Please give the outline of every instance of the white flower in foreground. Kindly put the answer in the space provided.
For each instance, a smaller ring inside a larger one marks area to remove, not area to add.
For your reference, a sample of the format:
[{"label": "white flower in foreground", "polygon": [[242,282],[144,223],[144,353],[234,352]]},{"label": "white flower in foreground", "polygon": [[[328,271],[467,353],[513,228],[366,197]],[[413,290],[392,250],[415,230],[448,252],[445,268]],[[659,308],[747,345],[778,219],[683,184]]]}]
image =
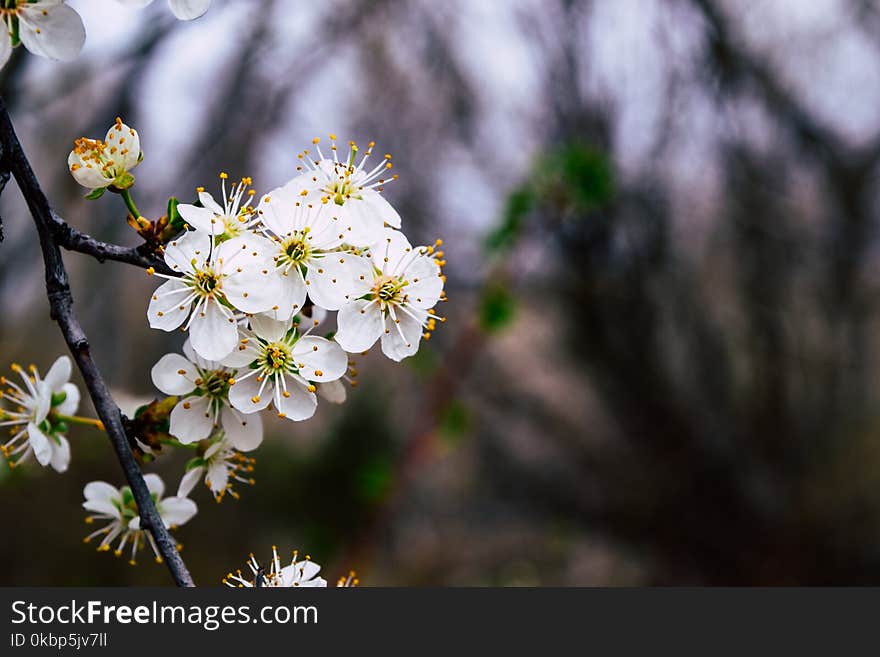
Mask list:
[{"label": "white flower in foreground", "polygon": [[248,187],[252,184],[251,178],[243,178],[228,194],[226,187],[227,173],[220,173],[222,206],[201,187],[197,189],[201,207],[190,204],[181,204],[176,207],[182,218],[194,229],[226,239],[243,235],[254,220],[253,209],[246,205],[242,207],[242,200],[246,194],[249,200],[256,192]]},{"label": "white flower in foreground", "polygon": [[70,416],[76,413],[80,399],[80,393],[77,387],[69,381],[71,373],[71,362],[68,356],[61,356],[53,364],[45,378],[41,378],[38,371],[33,365],[29,367],[30,375],[15,363],[11,368],[21,376],[23,386],[0,376],[0,385],[5,386],[0,396],[15,405],[15,410],[0,410],[0,427],[10,427],[13,435],[0,449],[11,467],[19,465],[33,454],[42,467],[49,465],[58,472],[66,472],[71,458],[70,445],[63,433],[65,429],[64,416]]},{"label": "white flower in foreground", "polygon": [[294,550],[291,562],[283,568],[277,552],[277,547],[273,545],[273,555],[269,572],[265,572],[252,553],[247,563],[252,575],[246,579],[238,569],[235,574],[229,572],[222,582],[231,588],[285,587],[327,587],[327,581],[317,575],[321,567],[312,561],[308,554],[303,560],[298,560],[298,551]]},{"label": "white flower in foreground", "polygon": [[318,139],[313,140],[318,154],[318,160],[307,150],[297,156],[304,164],[297,169],[304,172],[288,183],[304,196],[334,205],[334,213],[343,227],[347,242],[357,246],[368,246],[379,239],[385,225],[397,228],[401,225],[400,216],[381,194],[386,183],[398,177],[387,173],[392,169],[391,155],[386,154],[380,163],[368,171],[366,164],[374,149],[374,142],[370,142],[362,159],[355,164],[358,148],[354,142],[349,142],[350,149],[348,154],[343,160],[339,160],[334,135],[330,135],[332,158],[325,157],[318,144]]},{"label": "white flower in foreground", "polygon": [[256,211],[266,234],[275,245],[274,259],[284,285],[284,296],[279,304],[280,308],[274,315],[276,319],[287,319],[303,308],[307,295],[315,305],[328,310],[337,310],[344,304],[351,289],[348,259],[351,248],[345,244],[346,232],[335,215],[338,206],[306,199],[299,194],[296,187],[289,184],[265,195],[261,200]]},{"label": "white flower in foreground", "polygon": [[244,456],[232,443],[228,437],[222,435],[206,449],[203,456],[196,457],[187,464],[187,470],[180,482],[177,496],[188,496],[198,482],[204,477],[204,482],[219,504],[227,493],[237,500],[240,496],[233,488],[234,481],[250,485],[256,483],[251,475],[254,468],[255,459]]},{"label": "white flower in foreground", "polygon": [[18,39],[31,53],[51,59],[65,61],[73,60],[80,52],[85,40],[85,29],[81,18],[75,10],[64,4],[64,0],[41,0],[37,2],[26,0],[12,0],[11,3],[4,0],[0,5],[0,52],[0,67],[6,64]]},{"label": "white flower in foreground", "polygon": [[[211,4],[211,0],[168,0],[169,7],[175,16],[181,20],[192,20],[201,16],[207,11]],[[122,5],[135,8],[142,8],[152,3],[153,0],[116,0]]]},{"label": "white flower in foreground", "polygon": [[[347,398],[347,392],[344,382],[346,382],[353,388],[358,385],[357,377],[358,373],[353,359],[349,356],[348,363],[348,369],[341,379],[316,384],[318,396],[334,404],[343,404]],[[301,332],[316,330],[326,318],[328,314],[325,309],[313,305],[298,316],[299,321],[298,328]]]},{"label": "white flower in foreground", "polygon": [[73,177],[81,185],[90,189],[102,189],[112,186],[118,189],[128,189],[135,181],[130,172],[142,159],[139,137],[137,132],[122,122],[118,116],[115,123],[107,132],[104,141],[82,137],[76,140],[68,158],[68,166]]},{"label": "white flower in foreground", "polygon": [[298,421],[310,418],[314,414],[317,404],[315,384],[338,380],[345,373],[348,363],[346,354],[336,343],[324,338],[300,334],[291,320],[279,321],[264,316],[256,315],[250,318],[250,329],[242,329],[240,345],[222,362],[231,367],[237,367],[247,373],[239,376],[229,390],[229,399],[233,406],[244,413],[253,413],[265,409],[273,400],[279,416]]},{"label": "white flower in foreground", "polygon": [[265,238],[251,234],[231,239],[216,246],[211,235],[198,231],[190,231],[166,245],[164,259],[171,269],[182,274],[180,278],[156,273],[150,268],[149,273],[168,279],[152,295],[147,314],[151,328],[173,331],[181,326],[190,332],[192,346],[196,353],[207,360],[220,361],[236,348],[238,337],[235,310],[245,313],[257,313],[273,309],[282,293],[281,282],[271,257],[272,244]]},{"label": "white flower in foreground", "polygon": [[392,360],[399,361],[416,353],[424,331],[433,329],[435,320],[445,321],[431,312],[433,308],[443,297],[444,279],[441,272],[440,253],[435,253],[433,247],[412,247],[400,231],[386,230],[383,240],[370,248],[370,259],[362,257],[352,261],[350,270],[355,274],[352,280],[354,287],[350,301],[341,308],[337,317],[338,330],[334,338],[345,350],[354,353],[366,351],[380,338],[383,353]]},{"label": "white flower in foreground", "polygon": [[170,414],[170,433],[182,443],[189,444],[208,438],[216,428],[221,427],[232,447],[242,451],[249,451],[258,447],[262,440],[262,423],[259,415],[245,415],[231,407],[228,396],[229,387],[237,374],[237,369],[227,368],[216,362],[200,358],[187,339],[183,347],[184,356],[172,353],[164,355],[152,368],[151,375],[154,385],[165,394],[180,397],[179,401]]},{"label": "white flower in foreground", "polygon": [[[138,509],[131,489],[127,485],[119,489],[103,481],[94,481],[85,486],[83,508],[93,513],[86,518],[86,522],[90,524],[97,520],[106,520],[110,523],[88,535],[83,541],[87,543],[98,537],[103,536],[97,551],[109,551],[114,540],[119,536],[119,541],[114,551],[116,556],[121,556],[127,544],[131,544],[130,564],[134,565],[137,551],[149,544],[158,563],[163,562],[151,533],[141,529]],[[173,529],[188,522],[197,512],[196,503],[184,496],[162,498],[165,487],[160,477],[154,474],[148,474],[143,477],[166,528]]]}]

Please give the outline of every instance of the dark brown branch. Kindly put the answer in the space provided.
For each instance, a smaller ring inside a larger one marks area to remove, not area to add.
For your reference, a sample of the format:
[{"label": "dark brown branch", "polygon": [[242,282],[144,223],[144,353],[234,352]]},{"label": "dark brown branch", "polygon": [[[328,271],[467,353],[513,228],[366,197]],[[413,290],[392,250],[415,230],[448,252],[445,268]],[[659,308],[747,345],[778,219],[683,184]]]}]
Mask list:
[{"label": "dark brown branch", "polygon": [[[98,415],[105,427],[136,501],[141,516],[141,527],[150,531],[169,570],[178,586],[194,586],[193,581],[176,547],[176,543],[164,526],[130,446],[120,410],[113,399],[102,376],[92,358],[87,338],[73,311],[73,300],[56,233],[60,231],[59,224],[64,225],[54,214],[28,162],[16,135],[4,101],[0,97],[0,167],[7,169],[15,179],[25,199],[37,230],[45,265],[46,285],[51,317],[57,322],[82,375]],[[72,240],[70,244],[78,244],[83,252],[110,258],[110,245],[104,245],[85,236]],[[109,251],[101,251],[105,246]]]}]

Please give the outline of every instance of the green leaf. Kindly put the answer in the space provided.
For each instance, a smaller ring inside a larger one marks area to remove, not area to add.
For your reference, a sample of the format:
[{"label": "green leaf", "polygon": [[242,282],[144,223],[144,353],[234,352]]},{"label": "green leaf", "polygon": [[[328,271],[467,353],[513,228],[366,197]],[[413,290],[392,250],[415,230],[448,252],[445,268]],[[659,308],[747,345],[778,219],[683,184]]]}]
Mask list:
[{"label": "green leaf", "polygon": [[96,188],[83,197],[88,200],[95,200],[101,198],[107,190],[107,187],[103,187],[99,188]]},{"label": "green leaf", "polygon": [[484,248],[487,252],[492,253],[508,249],[512,246],[520,235],[524,225],[526,217],[535,205],[535,195],[530,185],[524,185],[518,189],[514,190],[508,197],[498,225],[487,237],[484,244]]},{"label": "green leaf", "polygon": [[471,415],[467,407],[459,399],[453,399],[446,407],[443,411],[439,419],[439,430],[441,437],[451,444],[455,444],[459,443],[471,425]]},{"label": "green leaf", "polygon": [[185,222],[178,211],[179,201],[176,197],[170,197],[167,206],[167,215],[170,226],[177,230],[181,230],[184,228]]},{"label": "green leaf", "polygon": [[487,284],[483,292],[479,308],[479,318],[481,327],[488,332],[497,332],[510,324],[515,317],[516,302],[507,287],[498,282]]}]

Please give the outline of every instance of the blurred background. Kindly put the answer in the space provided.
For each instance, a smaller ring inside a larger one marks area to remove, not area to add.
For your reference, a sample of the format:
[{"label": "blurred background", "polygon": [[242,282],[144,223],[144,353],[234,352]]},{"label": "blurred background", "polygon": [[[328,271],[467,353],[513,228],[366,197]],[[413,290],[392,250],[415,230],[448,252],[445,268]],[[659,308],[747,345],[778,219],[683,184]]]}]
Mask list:
[{"label": "blurred background", "polygon": [[[332,132],[392,153],[400,179],[386,190],[414,244],[445,240],[448,319],[414,357],[397,366],[375,351],[358,362],[361,383],[340,407],[324,402],[310,422],[268,421],[266,441],[255,453],[257,484],[218,505],[201,485],[194,493],[200,515],[176,532],[197,583],[214,584],[253,553],[266,560],[273,544],[308,551],[332,579],[354,567],[365,585],[877,584],[880,579],[880,392],[878,385],[880,98],[880,3],[870,0],[514,0],[503,1],[351,0],[316,3],[220,0],[195,23],[177,23],[161,0],[139,13],[106,0],[69,0],[84,17],[89,39],[79,60],[55,65],[18,50],[0,80],[23,144],[55,208],[71,225],[106,240],[136,245],[118,197],[87,202],[65,167],[70,144],[79,136],[101,137],[117,115],[139,130],[145,160],[136,170],[135,197],[143,214],[156,219],[171,195],[192,201],[197,184],[213,190],[221,170],[268,190],[293,176],[296,152]],[[71,432],[74,460],[64,476],[31,464],[11,472],[0,464],[0,585],[170,584],[166,570],[143,555],[137,568],[83,544],[82,486],[95,478],[122,485],[122,473],[104,436],[79,426]],[[148,370],[163,353],[180,349],[181,335],[149,330],[144,311],[155,282],[138,269],[66,253],[78,311],[113,391],[127,412],[155,397]],[[44,372],[65,346],[48,314],[36,236],[16,188],[10,183],[0,203],[5,238],[0,247],[0,361],[35,362]],[[148,465],[175,491],[187,454],[169,454]]]}]

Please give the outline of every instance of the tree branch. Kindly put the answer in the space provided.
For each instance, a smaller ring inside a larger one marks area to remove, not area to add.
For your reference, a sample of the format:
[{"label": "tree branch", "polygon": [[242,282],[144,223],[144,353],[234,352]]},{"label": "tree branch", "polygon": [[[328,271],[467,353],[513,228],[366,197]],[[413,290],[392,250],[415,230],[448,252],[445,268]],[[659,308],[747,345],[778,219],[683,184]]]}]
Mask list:
[{"label": "tree branch", "polygon": [[[141,527],[151,532],[167,567],[178,586],[194,586],[193,581],[176,547],[176,543],[164,526],[129,444],[121,413],[91,356],[88,340],[73,311],[73,300],[61,254],[57,234],[65,234],[59,226],[67,226],[53,212],[29,164],[16,135],[4,101],[0,97],[0,168],[8,171],[15,179],[25,199],[37,229],[45,266],[46,286],[51,318],[57,322],[82,375],[98,415],[105,427],[136,501],[140,513]],[[70,229],[67,246],[95,256],[116,259],[141,266],[134,256],[122,254],[128,250],[98,242],[87,236],[76,233]]]}]

